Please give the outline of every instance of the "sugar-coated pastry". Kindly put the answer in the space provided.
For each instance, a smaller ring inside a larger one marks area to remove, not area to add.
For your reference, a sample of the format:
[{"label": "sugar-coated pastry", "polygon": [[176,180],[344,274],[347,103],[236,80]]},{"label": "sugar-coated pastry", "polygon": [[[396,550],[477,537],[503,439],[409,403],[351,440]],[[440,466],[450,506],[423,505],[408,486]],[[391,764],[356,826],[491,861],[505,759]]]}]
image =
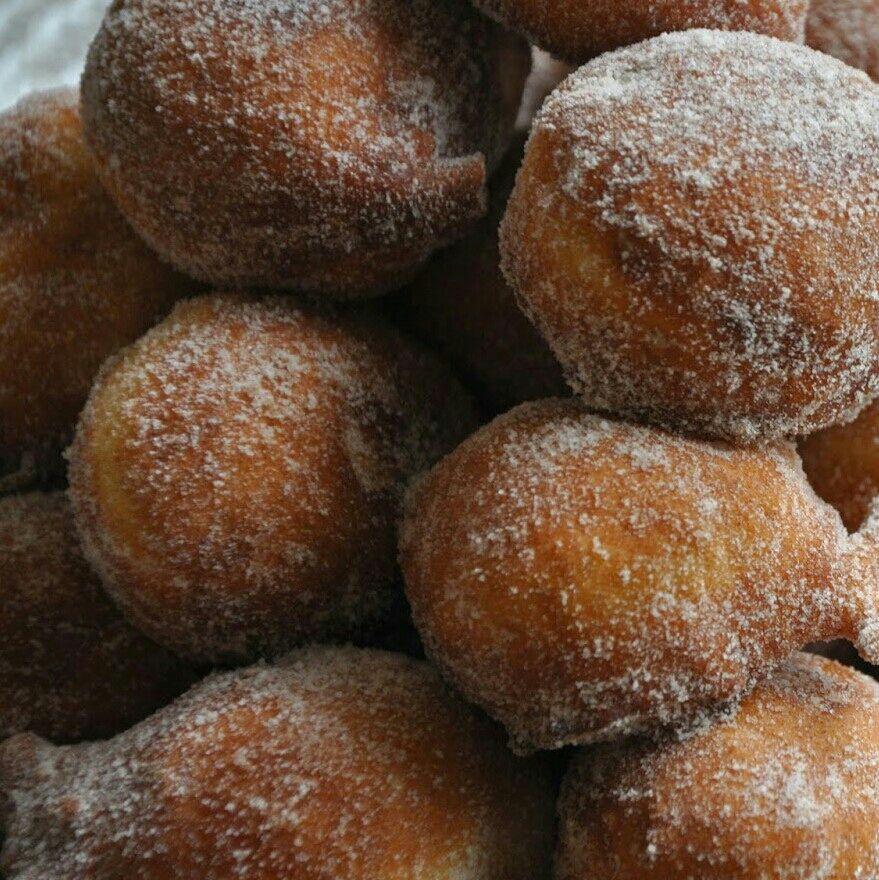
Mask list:
[{"label": "sugar-coated pastry", "polygon": [[528,45],[476,13],[465,0],[122,0],[111,6],[90,51],[82,83],[85,130],[105,184],[127,218],[162,255],[193,276],[215,284],[285,288],[343,299],[373,295],[403,284],[432,252],[456,238],[485,212],[487,173],[498,164],[513,127],[529,65]]},{"label": "sugar-coated pastry", "polygon": [[528,37],[531,41],[560,58],[576,64],[582,64],[601,53],[645,40],[667,32],[704,28],[726,31],[748,31],[802,43],[809,0],[653,0],[631,0],[621,3],[610,0],[474,0],[477,6],[493,17]]},{"label": "sugar-coated pastry", "polygon": [[22,485],[44,472],[60,470],[60,452],[67,444],[95,373],[108,355],[137,338],[169,310],[174,300],[189,290],[191,284],[162,264],[137,238],[99,184],[95,169],[83,142],[76,90],[36,93],[0,115],[0,491]]},{"label": "sugar-coated pastry", "polygon": [[819,496],[836,507],[849,531],[856,531],[866,519],[872,504],[879,494],[879,400],[863,410],[853,422],[828,428],[811,435],[800,442],[799,449],[806,474]]},{"label": "sugar-coated pastry", "polygon": [[559,807],[561,830],[555,873],[556,880],[593,880],[613,877],[628,880],[853,880],[879,877],[879,848],[876,843],[879,803],[879,686],[874,680],[829,660],[798,653],[727,715],[690,738],[657,743],[629,742],[580,753],[574,760],[565,781]]},{"label": "sugar-coated pastry", "polygon": [[470,400],[443,366],[379,319],[356,313],[325,313],[303,307],[288,297],[253,300],[231,294],[184,301],[163,323],[103,367],[82,417],[70,455],[71,496],[86,552],[112,595],[136,625],[157,641],[199,661],[238,661],[276,653],[309,640],[359,638],[389,620],[399,595],[396,561],[396,523],[407,478],[428,466],[470,432],[476,424]]},{"label": "sugar-coated pastry", "polygon": [[806,42],[813,48],[833,56],[852,66],[863,70],[874,80],[879,79],[879,0],[811,0],[806,26]]},{"label": "sugar-coated pastry", "polygon": [[879,658],[879,517],[857,536],[849,536],[835,511],[814,495],[792,445],[738,446],[699,440],[590,415],[571,398],[524,404],[483,428],[412,486],[402,531],[401,558],[407,594],[428,654],[461,691],[506,726],[516,747],[523,750],[581,744],[672,726],[690,727],[717,704],[735,699],[778,663],[810,641],[844,637],[856,642],[867,659]]},{"label": "sugar-coated pastry", "polygon": [[33,493],[0,497],[0,739],[29,729],[58,743],[109,736],[125,729],[172,699],[194,680],[192,670],[132,628],[105,594],[96,575],[88,567],[79,546],[68,501],[63,492]]},{"label": "sugar-coated pastry", "polygon": [[579,394],[590,407],[690,432],[744,441],[807,433],[854,417],[879,391],[879,156],[879,91],[863,73],[808,48],[752,34],[692,31],[668,35],[597,58],[567,78],[550,96],[539,113],[501,230],[502,265],[524,308],[547,339]]},{"label": "sugar-coated pastry", "polygon": [[16,737],[0,748],[0,786],[8,795],[7,838],[1,861],[8,880],[268,880],[539,880],[549,875],[554,833],[554,787],[542,762],[517,759],[504,748],[502,732],[446,689],[428,664],[386,652],[320,647],[297,651],[275,666],[260,666],[213,677],[155,716],[107,743],[56,749],[31,736]]},{"label": "sugar-coated pastry", "polygon": [[524,138],[520,139],[492,181],[490,213],[465,239],[434,257],[427,267],[400,297],[394,316],[407,327],[440,350],[479,393],[487,408],[495,413],[524,401],[568,393],[559,364],[545,342],[519,308],[514,295],[501,273],[497,231],[523,154]]}]

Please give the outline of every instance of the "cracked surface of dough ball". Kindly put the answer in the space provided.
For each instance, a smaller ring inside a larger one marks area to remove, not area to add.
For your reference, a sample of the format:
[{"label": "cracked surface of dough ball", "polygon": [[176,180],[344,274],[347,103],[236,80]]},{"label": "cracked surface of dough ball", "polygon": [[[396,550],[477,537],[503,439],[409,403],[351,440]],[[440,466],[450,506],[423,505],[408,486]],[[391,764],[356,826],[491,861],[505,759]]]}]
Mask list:
[{"label": "cracked surface of dough ball", "polygon": [[521,139],[510,152],[491,184],[490,212],[467,237],[444,252],[437,254],[399,299],[392,316],[438,349],[479,392],[480,398],[491,412],[500,412],[524,401],[569,393],[555,356],[519,307],[512,291],[501,273],[497,231],[523,154],[524,143]]},{"label": "cracked surface of dough ball", "polygon": [[879,877],[879,851],[874,834],[879,817],[879,735],[879,684],[866,676],[823,658],[798,653],[742,701],[741,705],[689,739],[651,744],[640,742],[603,747],[573,759],[559,805],[561,829],[555,880],[586,880],[609,877],[643,880],[842,880]]},{"label": "cracked surface of dough ball", "polygon": [[736,699],[791,653],[812,640],[848,637],[875,663],[879,617],[877,526],[849,537],[835,511],[815,497],[791,443],[754,448],[702,441],[588,414],[576,400],[549,400],[521,405],[480,430],[412,486],[401,535],[401,562],[413,615],[428,655],[463,693],[504,724],[518,749],[554,748],[658,731],[662,727],[690,728],[718,705]]},{"label": "cracked surface of dough ball", "polygon": [[68,501],[63,492],[37,492],[0,498],[0,739],[29,729],[57,743],[107,737],[124,729],[173,699],[193,681],[195,673],[164,649],[149,641],[123,619],[82,556]]},{"label": "cracked surface of dough ball", "polygon": [[181,303],[167,320],[104,366],[82,416],[70,456],[71,497],[85,549],[109,591],[136,625],[157,641],[199,661],[236,661],[273,654],[310,640],[361,638],[387,623],[400,596],[396,560],[396,522],[406,481],[455,445],[477,424],[469,399],[444,366],[381,320],[352,310],[325,313],[298,305],[292,298],[251,299],[218,294]]},{"label": "cracked surface of dough ball", "polygon": [[809,0],[643,0],[631,0],[623,5],[612,0],[475,0],[476,5],[493,17],[526,36],[540,47],[569,62],[582,64],[599,54],[645,40],[667,32],[685,31],[691,29],[711,29],[723,31],[747,31],[796,42],[802,43]]},{"label": "cracked surface of dough ball", "polygon": [[875,80],[879,79],[879,2],[875,0],[811,0],[806,27],[806,43],[813,48],[833,56],[850,65],[864,71]]},{"label": "cracked surface of dough ball", "polygon": [[401,286],[434,251],[458,237],[485,212],[487,174],[498,164],[512,131],[529,65],[527,44],[476,13],[466,0],[186,0],[122,0],[111,7],[90,50],[82,85],[84,127],[105,185],[131,223],[160,254],[195,277],[214,284],[291,289],[334,298],[361,298]]},{"label": "cracked surface of dough ball", "polygon": [[68,442],[96,371],[105,358],[143,333],[170,309],[174,301],[192,288],[190,283],[161,263],[135,235],[101,187],[83,141],[76,90],[59,90],[34,94],[0,114],[0,489],[19,486],[43,471],[60,471],[60,452]]},{"label": "cracked surface of dough ball", "polygon": [[597,58],[570,76],[551,94],[538,115],[501,229],[502,266],[522,305],[559,358],[572,385],[589,407],[702,435],[749,441],[804,434],[854,417],[879,391],[879,242],[874,232],[879,216],[879,89],[862,73],[808,48],[751,34],[691,31],[665,36]]},{"label": "cracked surface of dough ball", "polygon": [[319,647],[295,652],[275,666],[259,666],[211,678],[166,709],[111,742],[56,750],[30,736],[16,737],[0,749],[0,779],[11,800],[2,865],[9,880],[40,876],[41,880],[220,880],[327,880],[538,880],[549,875],[554,833],[554,786],[542,763],[514,758],[504,747],[502,731],[450,693],[427,663],[383,652]]},{"label": "cracked surface of dough ball", "polygon": [[807,476],[818,495],[838,510],[847,528],[852,531],[859,529],[868,516],[872,504],[879,494],[879,400],[871,404],[851,423],[830,427],[800,440],[799,449]]}]

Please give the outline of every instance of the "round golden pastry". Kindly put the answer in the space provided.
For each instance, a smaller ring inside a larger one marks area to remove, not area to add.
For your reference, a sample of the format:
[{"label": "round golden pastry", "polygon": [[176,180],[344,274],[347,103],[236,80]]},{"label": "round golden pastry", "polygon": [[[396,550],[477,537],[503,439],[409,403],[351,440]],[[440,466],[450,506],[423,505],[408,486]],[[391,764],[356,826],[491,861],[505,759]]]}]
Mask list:
[{"label": "round golden pastry", "polygon": [[879,391],[879,240],[874,233],[879,217],[879,92],[865,75],[808,48],[751,34],[691,31],[662,37],[600,57],[572,74],[551,94],[538,116],[501,230],[502,266],[522,305],[559,358],[572,385],[590,407],[703,435],[746,441],[807,433],[854,417]]},{"label": "round golden pastry", "polygon": [[497,231],[523,155],[524,141],[522,136],[508,155],[491,184],[490,212],[464,240],[435,256],[393,307],[393,317],[439,350],[478,393],[487,409],[496,414],[524,401],[569,393],[559,365],[549,348],[520,309],[512,291],[501,273]]},{"label": "round golden pastry", "polygon": [[477,424],[470,400],[445,367],[378,319],[353,312],[326,313],[299,306],[292,298],[248,299],[242,296],[218,295],[183,302],[167,320],[103,367],[82,416],[70,454],[70,492],[85,550],[110,593],[137,626],[160,643],[198,661],[238,661],[277,653],[308,640],[362,638],[389,620],[397,601],[396,522],[407,478],[437,460]]},{"label": "round golden pastry", "polygon": [[806,474],[819,496],[838,510],[847,528],[853,532],[860,528],[866,519],[873,503],[879,495],[879,400],[872,403],[852,422],[827,428],[800,440],[799,449]]},{"label": "round golden pastry", "polygon": [[556,56],[575,64],[582,64],[599,54],[639,42],[664,33],[703,28],[724,31],[747,31],[796,42],[802,43],[809,0],[635,0],[622,4],[607,0],[474,0],[477,6],[494,18],[526,36],[534,43]]},{"label": "round golden pastry", "polygon": [[105,185],[131,223],[160,254],[195,277],[215,284],[293,289],[336,298],[368,297],[402,285],[434,251],[457,237],[485,212],[485,176],[498,163],[513,128],[529,63],[527,44],[477,14],[466,0],[200,0],[170,5],[164,0],[121,0],[110,8],[90,51],[82,83],[86,135]]},{"label": "round golden pastry", "polygon": [[798,653],[743,700],[741,705],[689,739],[619,744],[576,756],[564,784],[559,806],[561,829],[555,873],[556,880],[586,880],[615,877],[631,880],[806,880],[848,880],[879,876],[875,829],[879,820],[879,791],[874,783],[879,765],[879,685],[867,676],[825,659]]},{"label": "round golden pastry", "polygon": [[126,623],[82,557],[68,501],[62,492],[33,493],[0,497],[0,678],[0,740],[28,729],[59,743],[107,737],[125,729],[175,697],[194,680],[193,672],[166,650],[154,644]]},{"label": "round golden pastry", "polygon": [[864,71],[875,80],[879,79],[879,0],[811,0],[806,26],[806,43],[813,48],[833,56],[850,65]]},{"label": "round golden pastry", "polygon": [[526,403],[485,426],[412,486],[401,535],[401,560],[407,595],[427,653],[463,694],[505,725],[519,751],[582,744],[671,727],[689,728],[719,704],[734,700],[787,656],[810,641],[849,637],[873,663],[879,655],[879,537],[876,530],[849,537],[835,511],[814,496],[792,444],[750,447],[695,440],[656,429],[602,419],[572,399]]},{"label": "round golden pastry", "polygon": [[249,880],[422,880],[535,880],[549,875],[554,833],[555,789],[542,762],[514,758],[504,747],[501,730],[449,692],[428,664],[386,652],[317,647],[295,652],[275,666],[262,665],[211,678],[171,706],[109,743],[56,749],[31,736],[18,736],[0,748],[0,780],[11,801],[1,865],[10,879],[39,876],[43,880],[178,880],[210,880],[239,877]]},{"label": "round golden pastry", "polygon": [[77,93],[71,89],[34,94],[0,115],[0,491],[21,484],[41,472],[60,470],[60,451],[66,446],[95,374],[108,355],[133,341],[169,310],[174,301],[192,288],[190,283],[165,266],[138,239],[102,189],[83,142]]}]

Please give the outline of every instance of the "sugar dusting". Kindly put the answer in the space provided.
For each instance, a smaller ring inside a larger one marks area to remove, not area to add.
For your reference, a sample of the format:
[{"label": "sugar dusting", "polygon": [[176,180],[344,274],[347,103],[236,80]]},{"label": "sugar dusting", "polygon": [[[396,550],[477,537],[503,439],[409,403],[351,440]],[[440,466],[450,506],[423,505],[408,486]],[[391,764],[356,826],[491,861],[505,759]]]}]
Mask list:
[{"label": "sugar dusting", "polygon": [[524,34],[534,43],[560,58],[580,65],[602,53],[630,45],[664,33],[700,29],[753,32],[802,43],[809,0],[643,0],[630,0],[622,4],[613,0],[589,0],[585,3],[566,0],[476,0],[476,4],[488,14]]},{"label": "sugar dusting", "polygon": [[478,15],[465,0],[127,0],[112,7],[91,49],[82,83],[87,134],[110,188],[133,223],[156,250],[197,277],[214,283],[314,290],[338,296],[358,296],[400,285],[431,252],[454,238],[485,211],[485,176],[498,163],[511,133],[528,64],[527,46]]},{"label": "sugar dusting", "polygon": [[[744,440],[802,433],[852,417],[879,392],[879,241],[874,233],[879,213],[879,90],[860,72],[804,47],[750,34],[692,31],[664,36],[593,60],[567,79],[547,100],[537,118],[528,152],[545,146],[549,167],[532,171],[544,175],[519,212],[509,212],[501,235],[505,270],[588,405],[683,429]],[[558,223],[540,240],[529,210],[554,217]],[[573,226],[591,245],[568,239],[562,230]],[[528,156],[517,187],[528,173]]]},{"label": "sugar dusting", "polygon": [[721,702],[737,699],[774,666],[810,640],[845,635],[876,651],[863,627],[877,621],[875,536],[848,536],[836,513],[813,495],[791,446],[784,444],[762,449],[708,443],[589,415],[573,400],[523,404],[469,439],[412,488],[403,529],[401,556],[408,598],[429,654],[464,693],[504,723],[518,748],[546,748],[611,739],[668,725],[692,726]]},{"label": "sugar dusting", "polygon": [[553,790],[540,764],[516,759],[503,748],[502,736],[493,726],[447,691],[428,664],[381,652],[317,647],[294,653],[280,663],[212,677],[170,707],[108,743],[54,750],[32,736],[12,739],[0,751],[0,779],[8,797],[7,838],[1,862],[10,880],[118,880],[119,876],[248,878],[279,877],[410,878],[414,880],[533,880],[548,874],[553,828]]},{"label": "sugar dusting", "polygon": [[15,487],[17,476],[32,476],[31,470],[61,470],[60,452],[67,443],[94,376],[105,358],[146,331],[193,285],[162,264],[133,233],[101,187],[82,138],[76,89],[60,89],[31,95],[0,115],[0,491]]},{"label": "sugar dusting", "polygon": [[875,733],[879,710],[879,685],[865,676],[827,660],[798,653],[755,689],[735,712],[688,740],[613,745],[578,756],[565,784],[560,805],[562,832],[557,868],[559,880],[605,875],[613,864],[627,877],[771,877],[777,880],[836,880],[879,877],[879,849],[874,830],[879,817],[879,744]]},{"label": "sugar dusting", "polygon": [[[155,638],[191,656],[209,659],[273,655],[302,641],[319,638],[349,638],[382,623],[397,599],[395,553],[396,522],[406,481],[455,445],[476,423],[469,399],[441,364],[379,320],[362,313],[320,313],[285,297],[255,301],[233,296],[213,296],[182,304],[162,325],[104,368],[84,413],[71,457],[71,492],[87,553],[110,590],[142,628]],[[105,462],[101,438],[109,437],[115,451]]]}]

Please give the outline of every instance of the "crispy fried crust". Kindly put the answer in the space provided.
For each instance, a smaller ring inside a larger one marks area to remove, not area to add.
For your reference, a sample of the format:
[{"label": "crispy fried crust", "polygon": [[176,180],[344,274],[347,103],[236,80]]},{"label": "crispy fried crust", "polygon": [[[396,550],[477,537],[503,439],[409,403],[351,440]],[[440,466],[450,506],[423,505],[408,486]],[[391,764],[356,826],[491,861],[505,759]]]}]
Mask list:
[{"label": "crispy fried crust", "polygon": [[609,739],[668,726],[690,726],[717,704],[736,699],[777,663],[812,639],[861,638],[861,648],[876,654],[877,589],[875,537],[850,539],[834,511],[815,496],[789,443],[756,449],[706,442],[589,415],[575,400],[523,404],[479,431],[413,486],[409,496],[401,539],[401,562],[413,614],[429,655],[462,691],[505,725],[518,749],[551,748]]},{"label": "crispy fried crust", "polygon": [[2,865],[9,880],[40,876],[41,880],[206,880],[220,878],[259,880],[409,880],[534,880],[548,876],[554,833],[554,788],[542,763],[517,759],[504,748],[502,732],[448,691],[428,664],[384,652],[320,647],[294,653],[277,666],[262,666],[214,677],[144,723],[106,744],[58,750],[30,737],[15,737],[0,750],[0,784],[12,801]]},{"label": "crispy fried crust", "polygon": [[60,452],[69,441],[75,421],[96,372],[107,356],[136,339],[169,310],[173,302],[194,285],[161,263],[135,235],[101,187],[83,142],[76,91],[63,90],[33,95],[0,115],[0,492],[21,471],[60,470]]},{"label": "crispy fried crust", "polygon": [[149,641],[125,621],[82,556],[67,499],[62,492],[25,494],[0,498],[0,739],[29,729],[58,743],[107,737],[119,732],[174,698],[194,680],[193,672],[166,650]]},{"label": "crispy fried crust", "polygon": [[747,31],[796,42],[803,42],[808,0],[656,0],[631,0],[621,3],[610,0],[475,0],[477,6],[552,54],[575,64],[582,64],[601,53],[639,42],[664,33],[700,28],[728,31]]},{"label": "crispy fried crust", "polygon": [[201,660],[238,660],[273,654],[309,640],[361,638],[386,621],[399,595],[395,560],[396,523],[407,478],[429,465],[472,430],[476,421],[469,399],[444,367],[381,321],[359,313],[327,315],[298,305],[291,297],[259,300],[220,294],[182,303],[165,322],[104,367],[83,413],[70,455],[71,497],[87,553],[111,593],[136,624],[159,642]]},{"label": "crispy fried crust", "polygon": [[83,113],[87,139],[96,156],[102,179],[126,216],[159,253],[194,276],[216,284],[289,288],[342,299],[376,295],[404,283],[433,251],[457,237],[485,212],[485,175],[497,165],[512,130],[529,64],[527,45],[477,14],[465,0],[203,0],[170,6],[163,0],[124,0],[112,6],[90,51],[83,80]]},{"label": "crispy fried crust", "polygon": [[555,877],[560,880],[619,877],[628,880],[765,880],[802,880],[807,877],[834,880],[879,876],[879,855],[874,831],[879,820],[879,790],[875,782],[879,768],[879,687],[874,680],[831,661],[799,653],[753,691],[732,714],[685,741],[668,740],[656,745],[635,742],[582,753],[572,762],[560,802],[561,831]]},{"label": "crispy fried crust", "polygon": [[583,400],[592,407],[690,432],[745,441],[806,433],[854,417],[879,391],[879,238],[879,92],[865,75],[811,49],[750,34],[692,31],[663,37],[598,58],[571,75],[548,99],[538,116],[501,230],[502,265],[524,308],[547,339]]}]

